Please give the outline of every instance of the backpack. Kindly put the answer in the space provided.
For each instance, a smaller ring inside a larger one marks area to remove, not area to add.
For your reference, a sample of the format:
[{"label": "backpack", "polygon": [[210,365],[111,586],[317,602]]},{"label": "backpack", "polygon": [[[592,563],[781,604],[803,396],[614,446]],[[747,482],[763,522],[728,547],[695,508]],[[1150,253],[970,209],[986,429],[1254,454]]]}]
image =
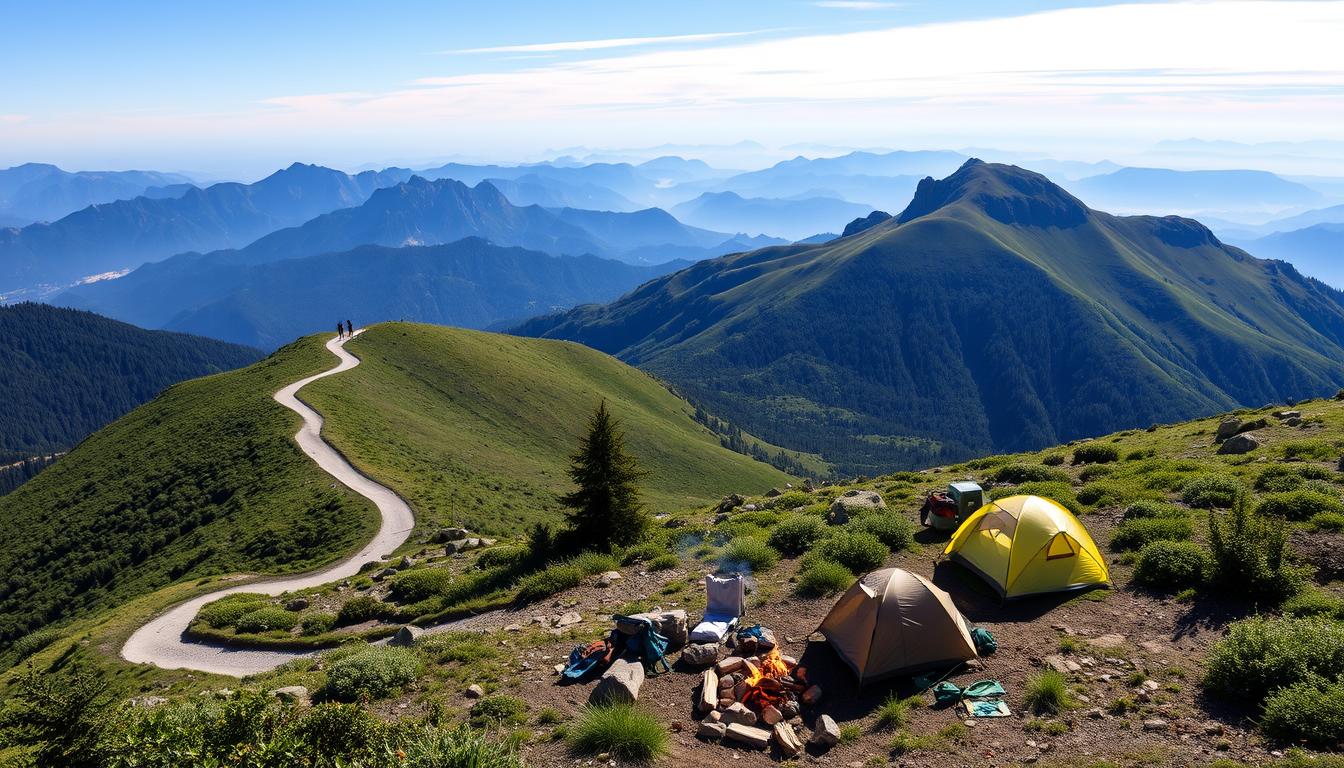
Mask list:
[{"label": "backpack", "polygon": [[[656,630],[651,620],[641,617],[618,616],[612,616],[618,625],[626,625],[624,629],[618,628],[617,633],[626,636],[625,645],[626,649],[637,656],[643,661],[646,673],[650,676],[670,671],[670,666],[665,658],[669,641]],[[628,630],[633,629],[632,634]],[[661,664],[661,670],[657,669]]]},{"label": "backpack", "polygon": [[615,655],[615,647],[609,639],[600,639],[586,645],[576,646],[571,652],[567,663],[562,673],[563,677],[570,680],[579,680],[595,670],[604,668],[610,664]]},{"label": "backpack", "polygon": [[972,629],[970,633],[978,655],[985,656],[992,654],[997,650],[997,642],[993,635],[986,629],[977,627]]}]

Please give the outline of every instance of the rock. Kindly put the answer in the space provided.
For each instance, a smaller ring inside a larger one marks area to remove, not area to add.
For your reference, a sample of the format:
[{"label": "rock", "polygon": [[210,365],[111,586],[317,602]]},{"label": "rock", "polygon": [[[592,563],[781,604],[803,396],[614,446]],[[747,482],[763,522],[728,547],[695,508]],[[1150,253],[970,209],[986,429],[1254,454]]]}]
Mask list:
[{"label": "rock", "polygon": [[814,483],[812,479],[808,478],[803,480],[802,488],[805,492],[810,493],[815,492],[815,487]]},{"label": "rock", "polygon": [[723,738],[727,730],[727,725],[721,722],[713,722],[705,720],[700,723],[696,733],[697,737],[708,740],[716,741]]},{"label": "rock", "polygon": [[751,512],[758,511],[758,505],[754,504],[747,504],[742,507],[742,510],[746,512]]},{"label": "rock", "polygon": [[1220,443],[1237,434],[1242,423],[1240,419],[1235,417],[1228,417],[1219,423],[1215,436],[1215,441]]},{"label": "rock", "polygon": [[409,625],[403,625],[389,641],[389,646],[408,648],[414,646],[419,637],[424,634],[424,630],[420,628]]},{"label": "rock", "polygon": [[726,513],[731,511],[731,510],[743,505],[745,501],[744,497],[739,494],[732,494],[723,497],[717,508],[717,512]]},{"label": "rock", "polygon": [[1102,709],[1098,708],[1093,708],[1088,710],[1086,714],[1091,719],[1101,719],[1104,717],[1104,713]]},{"label": "rock", "polygon": [[775,742],[781,753],[786,757],[794,757],[802,751],[803,745],[792,726],[784,721],[774,725],[772,733]]},{"label": "rock", "polygon": [[745,744],[755,749],[764,749],[768,746],[771,736],[771,732],[740,723],[728,724],[725,733],[725,738]]},{"label": "rock", "polygon": [[739,656],[729,656],[717,662],[716,666],[716,670],[719,675],[723,675],[735,672],[743,668],[745,660]]},{"label": "rock", "polygon": [[[1089,645],[1102,649],[1112,649],[1122,647],[1126,644],[1126,639],[1125,635],[1114,633],[1106,633],[1095,638],[1089,642]],[[1110,663],[1110,658],[1107,662]]]},{"label": "rock", "polygon": [[1284,425],[1291,427],[1295,427],[1300,426],[1303,422],[1300,417],[1291,417],[1284,420]]},{"label": "rock", "polygon": [[878,493],[871,491],[851,489],[833,501],[829,510],[828,520],[831,524],[838,525],[846,524],[851,516],[860,513],[887,508],[886,503]]},{"label": "rock", "polygon": [[479,543],[481,547],[489,547],[494,546],[498,541],[494,539],[484,538],[480,538]]},{"label": "rock", "polygon": [[809,706],[816,704],[822,698],[822,689],[817,685],[812,685],[802,694],[802,703]]},{"label": "rock", "polygon": [[643,662],[617,659],[606,670],[593,690],[589,700],[599,703],[632,703],[636,701],[645,679]]},{"label": "rock", "polygon": [[698,699],[698,709],[703,713],[708,713],[716,709],[719,698],[719,681],[716,672],[712,669],[706,669],[702,676],[702,682]]},{"label": "rock", "polygon": [[578,612],[570,611],[559,616],[552,622],[552,626],[556,628],[565,628],[582,622],[582,617]]},{"label": "rock", "polygon": [[510,632],[521,632],[523,628],[520,624],[514,623],[503,626],[503,631]]},{"label": "rock", "polygon": [[687,645],[682,651],[681,659],[687,666],[696,667],[703,667],[714,663],[718,660],[719,646],[713,643]]},{"label": "rock", "polygon": [[310,703],[310,695],[307,687],[300,685],[295,685],[278,688],[270,691],[270,695],[282,701],[305,706]]},{"label": "rock", "polygon": [[310,602],[304,598],[293,598],[284,604],[285,609],[292,612],[297,612],[305,610],[310,606]]},{"label": "rock", "polygon": [[773,487],[764,494],[767,498],[774,498],[782,495],[782,490]]},{"label": "rock", "polygon": [[767,705],[761,709],[760,715],[760,719],[764,724],[772,726],[778,724],[784,719],[780,710],[772,705]]},{"label": "rock", "polygon": [[444,547],[446,554],[451,555],[467,550],[468,539],[455,539],[447,542]]},{"label": "rock", "polygon": [[1068,673],[1076,673],[1082,670],[1081,665],[1071,660],[1065,660],[1065,666]]},{"label": "rock", "polygon": [[409,569],[414,565],[414,561],[409,556],[403,556],[398,562],[391,567],[398,571]]},{"label": "rock", "polygon": [[1046,656],[1042,659],[1043,663],[1058,673],[1065,674],[1069,672],[1066,661],[1061,655],[1056,654],[1052,654]]},{"label": "rock", "polygon": [[369,561],[362,564],[359,568],[358,572],[363,573],[385,566],[385,563],[381,561],[376,560],[374,561]]},{"label": "rock", "polygon": [[1140,687],[1145,690],[1152,692],[1159,690],[1161,686],[1157,681],[1149,679],[1149,680],[1144,680]]},{"label": "rock", "polygon": [[810,740],[812,744],[828,748],[833,746],[839,742],[840,736],[839,728],[835,721],[828,715],[822,714],[817,719],[814,732]]},{"label": "rock", "polygon": [[607,571],[600,575],[597,582],[599,587],[609,587],[617,581],[621,580],[624,577],[617,571]]},{"label": "rock", "polygon": [[704,719],[705,721],[714,722],[721,722],[721,714],[718,710],[714,710],[707,714]]},{"label": "rock", "polygon": [[721,697],[717,703],[717,708],[720,710],[725,710],[734,704],[736,700],[731,697],[731,692],[727,695],[721,695]]},{"label": "rock", "polygon": [[454,528],[445,528],[438,530],[434,536],[434,543],[440,543],[461,540],[467,537],[469,532],[463,528],[458,527]]},{"label": "rock", "polygon": [[1168,722],[1160,718],[1151,718],[1143,721],[1143,730],[1152,732],[1159,731],[1163,731],[1167,730],[1169,725]]},{"label": "rock", "polygon": [[379,581],[395,575],[399,572],[394,568],[388,567],[379,571],[371,577],[375,581]]},{"label": "rock", "polygon": [[756,724],[757,720],[757,715],[740,702],[735,702],[721,711],[721,721],[728,724],[739,724],[751,726]]},{"label": "rock", "polygon": [[471,684],[464,692],[464,694],[467,698],[476,699],[482,698],[485,694],[484,688],[477,684]]},{"label": "rock", "polygon": [[1292,418],[1300,418],[1302,414],[1300,410],[1281,410],[1273,413],[1272,416],[1281,420],[1286,420]]},{"label": "rock", "polygon": [[1251,433],[1242,433],[1234,436],[1226,440],[1216,453],[1226,455],[1238,455],[1247,453],[1261,447],[1261,441]]},{"label": "rock", "polygon": [[668,610],[636,614],[635,617],[647,619],[651,621],[658,632],[668,639],[669,649],[675,649],[684,646],[689,638],[689,632],[687,618],[687,612],[683,609]]}]

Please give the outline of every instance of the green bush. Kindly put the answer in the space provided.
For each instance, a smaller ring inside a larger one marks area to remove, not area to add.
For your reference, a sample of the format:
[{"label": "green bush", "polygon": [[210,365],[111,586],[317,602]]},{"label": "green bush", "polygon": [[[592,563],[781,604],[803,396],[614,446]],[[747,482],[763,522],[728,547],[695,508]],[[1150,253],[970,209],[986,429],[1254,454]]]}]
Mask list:
[{"label": "green bush", "polygon": [[1318,531],[1335,532],[1344,531],[1344,515],[1336,513],[1330,513],[1326,512],[1313,515],[1310,522],[1313,528]]},{"label": "green bush", "polygon": [[504,695],[490,695],[480,699],[471,707],[469,715],[471,724],[480,727],[495,727],[505,725],[520,725],[526,722],[527,703],[520,698]]},{"label": "green bush", "polygon": [[580,570],[583,575],[595,575],[620,568],[620,562],[611,554],[594,552],[584,552],[571,559],[568,564],[573,566]]},{"label": "green bush", "polygon": [[1211,566],[1211,557],[1205,549],[1194,542],[1182,541],[1158,540],[1143,546],[1135,564],[1133,576],[1135,583],[1150,589],[1172,592],[1202,585]]},{"label": "green bush", "polygon": [[498,644],[487,636],[474,632],[464,632],[460,631],[439,633],[423,638],[416,643],[416,650],[423,657],[435,663],[459,662],[467,664],[482,660],[495,658],[503,652]]},{"label": "green bush", "polygon": [[753,572],[769,571],[778,563],[779,553],[763,540],[749,537],[740,537],[732,540],[724,550],[720,558],[720,570],[726,572],[742,570],[744,565]]},{"label": "green bush", "polygon": [[412,651],[382,646],[367,646],[347,656],[342,657],[331,663],[327,671],[327,679],[320,693],[329,700],[350,702],[363,698],[378,699],[394,694],[415,680],[420,671],[420,662]]},{"label": "green bush", "polygon": [[1115,479],[1104,479],[1088,483],[1077,491],[1076,498],[1080,504],[1098,507],[1114,507],[1122,505],[1137,498],[1156,495],[1152,491],[1138,487],[1133,483]]},{"label": "green bush", "polygon": [[1237,622],[1231,626],[1226,637],[1214,644],[1206,661],[1205,687],[1213,692],[1238,699],[1260,702],[1272,691],[1306,681],[1314,676],[1333,680],[1344,673],[1344,623],[1322,617],[1284,618],[1278,619],[1257,617]]},{"label": "green bush", "polygon": [[1305,589],[1284,602],[1281,609],[1285,615],[1298,617],[1313,616],[1321,616],[1337,618],[1344,618],[1344,601],[1334,595],[1313,588]]},{"label": "green bush", "polygon": [[848,526],[855,530],[869,533],[878,538],[891,552],[905,551],[914,545],[914,524],[902,517],[893,514],[878,512],[865,515],[852,521]]},{"label": "green bush", "polygon": [[337,614],[337,624],[341,626],[347,626],[381,618],[389,614],[391,608],[370,595],[360,595],[350,599],[342,605]]},{"label": "green bush", "polygon": [[1066,472],[1039,464],[1014,463],[1001,466],[989,475],[989,479],[994,483],[1015,485],[1027,482],[1069,482],[1070,478]]},{"label": "green bush", "polygon": [[677,567],[680,563],[679,557],[675,554],[667,552],[653,558],[647,564],[648,571],[658,571],[671,569]]},{"label": "green bush", "polygon": [[1083,511],[1070,484],[1062,482],[1028,482],[1015,487],[1000,487],[991,489],[988,496],[992,501],[1016,495],[1034,495],[1054,500],[1076,515],[1081,515]]},{"label": "green bush", "polygon": [[516,567],[528,561],[531,556],[531,548],[523,546],[496,546],[482,550],[476,559],[475,566],[479,569],[487,569],[499,567]]},{"label": "green bush", "polygon": [[1085,467],[1079,474],[1079,480],[1086,483],[1113,475],[1116,472],[1115,467],[1108,464],[1093,464]]},{"label": "green bush", "polygon": [[813,503],[813,497],[809,494],[805,492],[797,490],[791,490],[765,502],[768,507],[772,509],[789,510],[799,507],[807,506]]},{"label": "green bush", "polygon": [[796,590],[799,595],[806,597],[819,597],[832,594],[848,589],[854,582],[854,574],[846,567],[833,561],[818,557],[809,559],[798,572]]},{"label": "green bush", "polygon": [[651,762],[668,752],[668,734],[656,718],[626,703],[605,706],[590,706],[585,708],[577,721],[567,734],[569,744],[576,752],[591,754],[607,753],[618,760],[638,762]]},{"label": "green bush", "polygon": [[335,629],[337,618],[334,614],[322,612],[320,613],[313,613],[303,616],[301,622],[301,633],[308,636],[320,635]]},{"label": "green bush", "polygon": [[826,524],[818,517],[807,515],[797,515],[784,518],[772,530],[767,543],[787,557],[796,557],[807,551],[813,544],[823,536],[826,530]]},{"label": "green bush", "polygon": [[21,637],[10,646],[7,653],[11,658],[5,660],[13,664],[17,664],[49,646],[61,637],[61,631],[55,628],[45,628]]},{"label": "green bush", "polygon": [[1024,694],[1024,703],[1028,711],[1037,714],[1058,714],[1069,708],[1070,704],[1067,688],[1067,682],[1063,674],[1053,670],[1044,670],[1027,678]]},{"label": "green bush", "polygon": [[1266,699],[1260,725],[1264,733],[1272,739],[1281,743],[1299,745],[1320,749],[1335,749],[1344,741],[1344,682],[1329,682],[1319,679],[1292,685],[1274,692]]},{"label": "green bush", "polygon": [[279,606],[266,605],[248,612],[239,618],[235,624],[238,633],[261,633],[273,631],[288,631],[297,625],[299,620],[297,615]]},{"label": "green bush", "polygon": [[1192,477],[1181,487],[1182,499],[1188,506],[1196,508],[1230,508],[1243,487],[1239,479],[1231,475],[1212,473],[1207,473]]},{"label": "green bush", "polygon": [[1133,502],[1126,509],[1122,518],[1126,521],[1130,520],[1148,518],[1183,517],[1187,515],[1186,510],[1171,504],[1146,499]]},{"label": "green bush", "polygon": [[1132,551],[1141,549],[1148,544],[1157,541],[1182,541],[1189,540],[1193,533],[1191,520],[1183,517],[1167,517],[1163,518],[1142,518],[1125,521],[1119,524],[1112,533],[1111,548],[1115,551]]},{"label": "green bush", "polygon": [[1065,456],[1062,454],[1050,454],[1042,458],[1041,463],[1046,466],[1061,466],[1065,461]]},{"label": "green bush", "polygon": [[1239,493],[1231,511],[1223,515],[1210,513],[1209,547],[1213,557],[1211,580],[1231,593],[1255,602],[1279,603],[1299,590],[1304,578],[1303,572],[1288,562],[1288,541],[1283,525],[1265,519],[1250,511],[1245,492]]},{"label": "green bush", "polygon": [[1259,515],[1270,517],[1277,517],[1295,521],[1307,520],[1318,513],[1326,513],[1344,515],[1344,503],[1338,496],[1321,493],[1317,491],[1301,489],[1287,492],[1269,494],[1263,497],[1256,510]]},{"label": "green bush", "polygon": [[1257,477],[1254,483],[1254,490],[1262,492],[1278,493],[1295,490],[1302,486],[1306,479],[1295,467],[1281,464],[1275,464],[1264,469]]},{"label": "green bush", "polygon": [[196,617],[212,627],[218,629],[232,626],[246,613],[266,605],[267,596],[253,593],[240,593],[225,597],[202,606]]},{"label": "green bush", "polygon": [[1312,439],[1287,442],[1283,444],[1282,449],[1283,457],[1291,459],[1297,459],[1323,461],[1335,459],[1340,455],[1340,449],[1328,442],[1318,439]]},{"label": "green bush", "polygon": [[1112,445],[1089,443],[1078,447],[1073,451],[1072,464],[1076,465],[1083,464],[1094,464],[1114,462],[1119,460],[1120,456],[1118,448]]},{"label": "green bush", "polygon": [[391,599],[401,603],[417,602],[445,593],[454,578],[452,571],[446,568],[421,568],[400,573],[389,580],[389,595]]},{"label": "green bush", "polygon": [[518,583],[518,599],[523,602],[533,602],[581,585],[585,574],[580,568],[569,564],[556,564],[523,577]]},{"label": "green bush", "polygon": [[889,552],[885,544],[871,533],[856,531],[840,530],[832,533],[817,544],[815,551],[819,557],[839,563],[856,575],[869,572],[878,568],[884,563]]}]

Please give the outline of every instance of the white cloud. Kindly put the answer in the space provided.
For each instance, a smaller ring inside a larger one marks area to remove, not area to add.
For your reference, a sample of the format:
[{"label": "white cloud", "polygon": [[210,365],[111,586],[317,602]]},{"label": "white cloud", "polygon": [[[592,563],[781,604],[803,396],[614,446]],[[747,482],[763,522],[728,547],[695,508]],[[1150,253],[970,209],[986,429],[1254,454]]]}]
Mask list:
[{"label": "white cloud", "polygon": [[587,51],[681,43],[704,42],[747,36],[758,32],[732,32],[643,37],[620,38],[531,44],[509,45],[452,50],[442,52],[449,54],[512,53],[545,53]]}]

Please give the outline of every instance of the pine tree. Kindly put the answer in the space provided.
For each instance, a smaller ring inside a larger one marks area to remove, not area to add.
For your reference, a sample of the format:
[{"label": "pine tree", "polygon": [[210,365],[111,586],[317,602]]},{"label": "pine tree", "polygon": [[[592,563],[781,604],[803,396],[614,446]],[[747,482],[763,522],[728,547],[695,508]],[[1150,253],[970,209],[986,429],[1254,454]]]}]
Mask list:
[{"label": "pine tree", "polygon": [[649,516],[640,499],[636,483],[647,474],[640,469],[637,460],[626,452],[624,435],[603,400],[589,422],[587,435],[581,440],[579,449],[573,457],[569,475],[578,488],[561,500],[569,509],[567,516],[573,541],[581,548],[607,550],[617,545],[628,545],[641,540],[650,523]]}]

